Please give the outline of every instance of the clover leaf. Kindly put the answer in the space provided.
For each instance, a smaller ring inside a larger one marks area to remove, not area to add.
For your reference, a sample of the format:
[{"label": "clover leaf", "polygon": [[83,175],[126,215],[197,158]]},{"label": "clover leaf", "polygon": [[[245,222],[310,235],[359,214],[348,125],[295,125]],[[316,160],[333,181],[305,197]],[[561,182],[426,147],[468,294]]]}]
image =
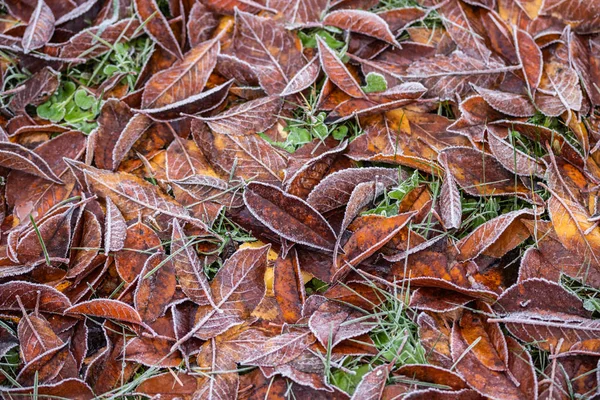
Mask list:
[{"label": "clover leaf", "polygon": [[384,76],[378,73],[371,72],[366,75],[366,85],[362,87],[364,92],[366,93],[381,92],[387,90],[387,82]]}]

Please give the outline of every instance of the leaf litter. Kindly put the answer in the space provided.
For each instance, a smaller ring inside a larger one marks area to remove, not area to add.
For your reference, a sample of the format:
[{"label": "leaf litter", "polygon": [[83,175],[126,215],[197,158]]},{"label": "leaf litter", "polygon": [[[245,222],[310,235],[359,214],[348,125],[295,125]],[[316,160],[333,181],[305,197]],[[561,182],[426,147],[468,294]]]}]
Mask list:
[{"label": "leaf litter", "polygon": [[596,0],[178,0],[5,0],[0,7],[0,387],[2,398],[321,399],[583,399],[599,397],[600,316],[600,2]]}]

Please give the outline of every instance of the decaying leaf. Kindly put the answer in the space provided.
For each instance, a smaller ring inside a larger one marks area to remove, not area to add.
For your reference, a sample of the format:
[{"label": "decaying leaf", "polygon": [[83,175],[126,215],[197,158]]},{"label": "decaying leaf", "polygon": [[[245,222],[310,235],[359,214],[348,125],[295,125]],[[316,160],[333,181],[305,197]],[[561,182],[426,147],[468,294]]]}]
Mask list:
[{"label": "decaying leaf", "polygon": [[599,396],[600,179],[600,0],[4,0],[0,9],[0,343],[0,397],[53,399],[144,398],[197,400],[304,399],[316,400],[361,399],[585,399]]},{"label": "decaying leaf", "polygon": [[250,183],[244,191],[244,200],[247,207],[258,220],[282,237],[293,242],[328,251],[332,251],[337,236],[327,221],[313,208],[304,200],[288,194],[273,186],[264,184]]}]

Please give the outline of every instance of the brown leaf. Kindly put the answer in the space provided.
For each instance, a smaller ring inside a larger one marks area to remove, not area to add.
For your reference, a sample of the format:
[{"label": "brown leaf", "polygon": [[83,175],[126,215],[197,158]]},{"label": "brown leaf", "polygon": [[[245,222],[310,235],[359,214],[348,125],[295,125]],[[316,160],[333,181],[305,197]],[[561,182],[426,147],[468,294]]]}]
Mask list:
[{"label": "brown leaf", "polygon": [[236,8],[241,11],[244,11],[250,13],[256,13],[261,10],[266,10],[274,12],[267,8],[260,3],[252,0],[206,0],[206,3],[210,8],[216,12],[226,14],[234,14]]},{"label": "brown leaf", "polygon": [[421,287],[414,290],[410,298],[410,307],[416,310],[439,312],[448,312],[460,309],[473,300],[473,297],[447,289],[443,289],[432,287]]},{"label": "brown leaf", "polygon": [[585,38],[574,33],[569,34],[569,50],[573,68],[577,71],[581,79],[581,82],[585,90],[593,105],[598,105],[600,101],[600,89],[594,85],[595,70],[592,61],[596,53],[592,50],[592,42],[585,39]]},{"label": "brown leaf", "polygon": [[127,234],[127,225],[121,213],[109,197],[106,197],[106,211],[104,245],[105,243],[104,251],[106,255],[107,253],[121,250],[124,246]]},{"label": "brown leaf", "polygon": [[537,160],[521,151],[512,144],[507,142],[496,134],[503,132],[492,125],[488,130],[488,141],[491,151],[499,162],[508,170],[515,174],[523,176],[537,176],[541,177],[545,171],[545,168],[541,161]]},{"label": "brown leaf", "polygon": [[211,289],[217,309],[210,306],[200,306],[196,315],[194,327],[172,347],[176,348],[194,335],[206,340],[224,332],[231,327],[243,323],[262,299],[265,293],[264,275],[266,268],[266,256],[271,246],[267,245],[256,249],[247,249],[239,250],[228,259],[211,282]]},{"label": "brown leaf", "polygon": [[75,315],[85,315],[110,319],[118,321],[128,322],[137,324],[141,324],[142,320],[137,311],[130,306],[120,301],[109,299],[96,299],[79,303],[64,310],[64,314]]},{"label": "brown leaf", "polygon": [[114,146],[112,153],[112,164],[115,169],[119,167],[120,164],[124,159],[127,154],[132,148],[136,142],[152,128],[156,128],[156,126],[150,118],[142,114],[136,114],[129,120],[122,130]]},{"label": "brown leaf", "polygon": [[354,231],[343,247],[344,254],[338,259],[337,270],[334,276],[334,279],[341,277],[348,272],[351,268],[356,267],[382,247],[401,231],[415,214],[415,212],[409,212],[390,217],[386,217],[379,215],[366,215],[354,221],[349,229]]},{"label": "brown leaf", "polygon": [[250,354],[267,339],[262,332],[256,329],[250,329],[244,324],[212,339],[203,345],[197,358],[198,366],[204,370],[216,373],[212,379],[207,377],[202,380],[202,385],[196,394],[202,398],[236,398],[239,382],[239,375],[235,372],[236,364],[240,362]]},{"label": "brown leaf", "polygon": [[175,375],[171,373],[168,372],[153,376],[145,380],[135,389],[135,393],[143,394],[150,397],[159,396],[162,398],[175,400],[176,399],[191,400],[199,386],[201,378],[197,376],[185,373]]},{"label": "brown leaf", "polygon": [[218,166],[229,175],[245,179],[256,179],[262,182],[277,184],[281,182],[282,178],[281,174],[287,162],[286,157],[258,135],[230,136],[204,130],[194,134],[199,147],[204,149],[205,155],[211,164]]},{"label": "brown leaf", "polygon": [[157,252],[148,258],[140,275],[135,295],[134,305],[137,311],[144,322],[149,323],[154,321],[164,313],[174,294],[176,289],[176,279],[172,262],[165,257],[163,253]]},{"label": "brown leaf", "polygon": [[386,21],[376,14],[359,10],[337,10],[326,15],[322,22],[323,24],[373,37],[398,47],[401,45],[397,42]]},{"label": "brown leaf", "polygon": [[44,46],[51,38],[54,32],[55,18],[53,12],[43,0],[38,0],[37,4],[30,18],[22,40],[22,46],[25,54]]},{"label": "brown leaf", "polygon": [[493,86],[500,78],[502,73],[508,72],[514,68],[495,64],[487,64],[460,51],[456,51],[448,56],[441,55],[431,58],[420,60],[411,64],[406,71],[406,78],[400,75],[396,77],[403,78],[418,79],[428,90],[428,97],[438,97],[442,100],[454,100],[457,95],[462,97],[471,92],[471,85],[487,88]]},{"label": "brown leaf", "polygon": [[206,112],[212,110],[220,105],[226,98],[233,81],[228,81],[219,86],[191,96],[179,101],[158,108],[136,109],[134,111],[145,114],[156,120],[163,121],[168,121],[179,120],[183,118],[185,114],[193,114]]},{"label": "brown leaf", "polygon": [[144,88],[141,107],[145,109],[159,108],[179,102],[200,94],[204,88],[209,77],[217,62],[217,56],[220,50],[220,45],[218,40],[211,40],[200,44],[193,48],[171,67],[165,70],[158,72],[149,79]]},{"label": "brown leaf", "polygon": [[351,400],[376,400],[380,399],[388,377],[393,364],[384,364],[377,367],[363,376],[354,393]]},{"label": "brown leaf", "polygon": [[165,50],[179,59],[183,59],[183,55],[180,47],[166,19],[160,10],[155,0],[133,0],[136,13],[141,20],[144,31],[158,44]]},{"label": "brown leaf", "polygon": [[531,190],[526,187],[518,180],[516,180],[514,175],[508,171],[492,156],[475,149],[463,147],[453,147],[446,149],[442,152],[446,157],[448,167],[453,176],[464,191],[472,195],[479,196],[498,196],[511,194],[515,194],[526,199],[530,198],[531,194]]},{"label": "brown leaf", "polygon": [[78,193],[75,178],[68,169],[67,163],[63,162],[63,157],[78,159],[85,152],[86,136],[76,131],[68,131],[37,147],[34,152],[44,159],[55,175],[64,180],[64,185],[52,182],[40,177],[35,177],[27,173],[14,171],[9,174],[6,187],[6,196],[8,205],[14,208],[13,213],[22,220],[28,218],[29,214],[40,216],[44,214],[58,203]]},{"label": "brown leaf", "polygon": [[531,357],[527,351],[512,338],[507,338],[508,352],[508,372],[499,372],[491,370],[481,363],[473,353],[468,350],[468,346],[459,334],[458,325],[454,326],[452,333],[452,356],[455,361],[457,370],[470,385],[486,396],[500,396],[504,399],[535,399],[537,395],[537,381]]},{"label": "brown leaf", "polygon": [[235,15],[235,22],[236,28],[233,40],[233,54],[241,60],[249,63],[258,76],[261,86],[268,94],[273,95],[283,92],[290,81],[302,68],[305,64],[304,59],[295,42],[296,38],[280,24],[270,19],[260,17],[238,10]]},{"label": "brown leaf", "polygon": [[550,85],[549,85],[552,90],[552,95],[557,97],[566,110],[580,111],[581,109],[583,97],[579,83],[580,79],[576,71],[560,63],[553,62],[545,64],[544,69]]},{"label": "brown leaf", "polygon": [[20,345],[20,355],[24,363],[28,363],[43,353],[51,349],[57,348],[64,344],[64,341],[60,339],[52,329],[52,327],[46,319],[40,316],[33,314],[28,315],[24,313],[23,317],[19,323],[17,329]]},{"label": "brown leaf", "polygon": [[500,91],[483,88],[475,87],[475,89],[491,107],[498,111],[511,116],[520,117],[529,117],[535,114],[536,110],[530,99],[526,95]]},{"label": "brown leaf", "polygon": [[69,351],[68,342],[57,347],[50,349],[41,354],[26,364],[21,370],[16,379],[21,385],[28,386],[33,386],[36,380],[43,383],[51,383],[57,378],[61,380],[65,378],[71,378],[74,376],[65,376],[67,371],[63,370],[68,360],[72,356]]},{"label": "brown leaf", "polygon": [[460,253],[457,258],[460,262],[472,259],[483,253],[487,255],[500,257],[520,244],[529,237],[529,232],[521,222],[523,217],[534,215],[532,211],[528,209],[524,209],[503,214],[481,225],[474,230],[466,237],[462,239],[456,244],[457,248]]},{"label": "brown leaf", "polygon": [[325,348],[333,348],[344,340],[359,336],[370,331],[375,327],[373,318],[366,318],[365,313],[344,305],[331,301],[324,301],[310,317],[308,324],[311,331],[319,341]]},{"label": "brown leaf", "polygon": [[442,221],[446,229],[457,229],[460,227],[462,219],[462,207],[460,195],[456,182],[446,166],[445,171],[444,180],[442,184],[440,195],[440,209]]},{"label": "brown leaf", "polygon": [[197,174],[203,174],[216,175],[210,166],[202,153],[194,141],[188,140],[183,140],[175,135],[175,140],[170,144],[166,152],[166,159],[165,163],[167,179],[171,181],[182,180]]},{"label": "brown leaf", "polygon": [[529,92],[531,96],[536,92],[541,80],[543,68],[543,63],[542,52],[530,34],[520,29],[514,29],[513,32],[517,53]]},{"label": "brown leaf", "polygon": [[328,78],[340,89],[350,96],[356,98],[366,98],[366,95],[354,77],[353,77],[348,69],[332,49],[330,49],[322,38],[316,35],[321,63],[321,64]]},{"label": "brown leaf", "polygon": [[24,172],[44,179],[55,183],[62,184],[62,180],[56,176],[46,161],[38,155],[30,150],[16,143],[4,142],[0,142],[0,166],[11,169]]},{"label": "brown leaf", "polygon": [[193,239],[188,239],[178,221],[174,219],[171,246],[172,261],[179,284],[183,292],[187,295],[189,299],[200,305],[212,304],[215,307],[207,278],[204,273],[203,268],[204,264],[200,259],[194,248],[194,243]]},{"label": "brown leaf", "polygon": [[542,279],[530,279],[518,283],[507,289],[499,298],[494,308],[502,317],[488,320],[488,322],[503,322],[510,333],[521,339],[529,342],[533,341],[533,345],[554,354],[598,354],[600,347],[600,324],[595,320],[590,319],[591,314],[582,307],[581,300],[555,283]]},{"label": "brown leaf", "polygon": [[190,217],[186,209],[177,203],[170,197],[160,191],[159,188],[131,174],[121,172],[113,173],[70,161],[76,167],[82,169],[88,186],[92,192],[103,198],[109,197],[123,214],[126,220],[134,219],[140,212],[143,216],[157,213],[202,225],[200,221]]},{"label": "brown leaf", "polygon": [[[101,55],[109,51],[114,44],[123,42],[133,37],[133,35],[140,27],[140,23],[135,18],[129,18],[114,23],[107,26],[104,30],[100,27],[91,27],[78,33],[69,39],[69,40],[61,49],[60,54],[63,59],[79,58],[90,59]],[[96,37],[100,37],[103,41],[98,41]]]},{"label": "brown leaf", "polygon": [[477,142],[483,142],[488,124],[494,121],[503,119],[504,115],[494,109],[484,100],[482,96],[476,95],[467,98],[459,104],[459,108],[461,116],[454,123],[448,127],[449,130],[458,134],[462,134]]},{"label": "brown leaf", "polygon": [[481,36],[480,30],[474,25],[477,21],[472,12],[469,8],[462,5],[460,1],[455,0],[441,3],[439,11],[443,18],[442,20],[446,29],[460,50],[466,54],[481,61],[487,65],[492,53],[485,45],[485,41]]},{"label": "brown leaf", "polygon": [[319,75],[320,70],[319,59],[316,55],[311,61],[310,61],[292,77],[286,86],[283,90],[280,95],[282,97],[291,95],[302,91],[307,88],[315,82]]},{"label": "brown leaf", "polygon": [[306,199],[315,186],[320,183],[321,179],[330,173],[334,170],[342,169],[345,166],[341,157],[348,145],[348,141],[345,141],[332,148],[320,146],[320,142],[315,147],[311,145],[304,146],[291,155],[285,172],[284,187],[287,192],[296,196]]},{"label": "brown leaf", "polygon": [[536,237],[538,245],[527,249],[521,260],[521,266],[519,270],[519,282],[531,278],[544,278],[559,283],[562,273],[577,279],[587,284],[596,287],[600,286],[600,271],[594,268],[581,268],[585,261],[575,254],[568,250],[562,245],[550,223],[546,221],[537,221],[536,225],[526,224],[528,228]]},{"label": "brown leaf", "polygon": [[267,377],[271,377],[276,374],[279,374],[290,379],[302,387],[308,387],[323,392],[330,392],[327,394],[332,395],[334,390],[325,380],[325,367],[321,358],[310,350],[306,350],[299,356],[290,362],[274,367],[262,367],[261,369]]},{"label": "brown leaf", "polygon": [[[123,145],[118,142],[126,139],[120,139],[125,134],[127,134],[127,127],[134,115],[127,104],[121,101],[114,99],[110,99],[103,104],[98,120],[98,129],[96,132],[96,142],[102,144],[94,146],[94,160],[97,167],[109,170],[114,170],[122,159],[129,149],[126,151],[122,149]],[[120,158],[117,163],[114,154],[116,152]],[[119,150],[116,149],[119,144]]]},{"label": "brown leaf", "polygon": [[151,252],[161,249],[161,243],[160,239],[157,235],[148,225],[144,224],[140,221],[138,221],[127,228],[126,238],[122,250],[118,251],[114,256],[116,268],[119,275],[125,282],[132,283],[140,274]]},{"label": "brown leaf", "polygon": [[196,47],[201,43],[209,39],[219,23],[217,15],[210,11],[206,5],[200,2],[195,2],[191,8],[187,24],[187,35],[191,47]]},{"label": "brown leaf", "polygon": [[398,182],[398,172],[396,169],[384,168],[348,168],[329,175],[318,184],[314,188],[310,193],[307,200],[317,211],[324,213],[346,205],[350,197],[355,186],[363,182],[367,182],[374,181],[383,183],[386,188],[390,187]]},{"label": "brown leaf", "polygon": [[565,2],[557,0],[549,0],[544,2],[542,9],[540,14],[554,16],[562,20],[566,23],[574,25],[571,27],[578,33],[584,34],[598,31],[598,20],[599,12],[598,5],[594,2],[587,2],[582,0],[578,0],[565,4]]},{"label": "brown leaf", "polygon": [[307,329],[303,330],[298,330],[283,334],[270,338],[256,347],[253,353],[245,359],[241,361],[242,364],[268,367],[272,367],[285,364],[298,356],[315,341],[315,336]]},{"label": "brown leaf", "polygon": [[103,328],[106,344],[105,349],[96,357],[92,361],[87,368],[85,376],[85,380],[92,388],[96,394],[102,394],[121,386],[122,380],[129,380],[135,372],[137,367],[134,364],[124,361],[122,357],[124,353],[125,339],[121,329],[116,325],[105,321]]},{"label": "brown leaf", "polygon": [[51,261],[62,261],[66,260],[72,237],[72,222],[76,215],[79,208],[78,205],[70,204],[56,209],[37,221],[37,230],[30,224],[24,226],[21,231],[11,232],[11,238],[18,235],[19,237],[15,250],[18,260],[22,263],[29,265],[39,265],[47,261],[46,256]]},{"label": "brown leaf", "polygon": [[284,320],[288,323],[295,323],[302,317],[302,308],[306,299],[306,294],[299,261],[296,252],[292,251],[286,258],[278,258],[275,263],[274,268],[273,289],[275,298],[281,308]]},{"label": "brown leaf", "polygon": [[183,361],[181,354],[177,351],[171,353],[170,349],[172,341],[161,336],[151,337],[141,336],[143,337],[137,337],[127,343],[124,356],[125,360],[134,362],[151,367],[178,367]]},{"label": "brown leaf", "polygon": [[417,321],[419,328],[419,336],[421,345],[427,350],[426,359],[433,364],[445,368],[450,368],[453,364],[450,348],[450,329],[443,318],[423,312],[418,316]]},{"label": "brown leaf", "polygon": [[249,101],[229,109],[222,113],[215,116],[198,118],[207,123],[212,130],[221,134],[228,135],[242,135],[253,134],[265,131],[274,124],[281,108],[281,101],[279,97],[275,96],[269,96]]},{"label": "brown leaf", "polygon": [[23,113],[27,105],[39,105],[43,103],[58,89],[59,83],[59,78],[58,73],[49,67],[46,67],[36,73],[29,79],[23,83],[23,89],[16,93],[9,102],[9,106],[14,112]]},{"label": "brown leaf", "polygon": [[597,378],[593,372],[597,367],[597,359],[593,357],[579,356],[574,357],[567,357],[553,360],[547,367],[543,373],[551,379],[545,379],[539,383],[539,399],[567,399],[571,397],[571,393],[578,395],[585,396],[589,393],[596,392],[598,385]]},{"label": "brown leaf", "polygon": [[244,194],[244,201],[250,212],[261,222],[274,232],[292,242],[327,251],[333,250],[336,238],[336,234],[324,217],[307,202],[295,196],[287,194],[280,189],[272,185],[255,182],[251,182],[246,187]]},{"label": "brown leaf", "polygon": [[70,398],[74,400],[93,400],[95,397],[90,387],[84,382],[76,378],[68,378],[54,384],[50,384],[46,385],[42,384],[36,386],[21,388],[3,388],[4,394],[10,397],[24,397],[37,395],[39,399],[62,398]]},{"label": "brown leaf", "polygon": [[328,6],[328,0],[267,0],[266,5],[271,8],[279,11],[285,18],[288,23],[293,24],[299,24],[319,21],[322,13]]},{"label": "brown leaf", "polygon": [[590,268],[598,268],[600,265],[600,228],[594,222],[590,220],[590,215],[579,203],[566,196],[562,196],[554,191],[552,191],[552,196],[548,202],[548,210],[556,233],[560,241],[566,248],[579,256],[588,264]]},{"label": "brown leaf", "polygon": [[424,364],[402,365],[394,372],[394,376],[403,375],[415,381],[426,383],[430,383],[445,386],[456,391],[469,388],[469,386],[460,375],[449,370],[431,365]]},{"label": "brown leaf", "polygon": [[27,310],[33,310],[37,308],[42,311],[61,314],[72,305],[70,300],[63,294],[49,285],[38,284],[15,280],[0,285],[0,309],[7,311],[21,311],[17,300],[17,296]]},{"label": "brown leaf", "polygon": [[489,369],[495,371],[506,371],[509,357],[506,341],[498,323],[490,323],[486,321],[486,315],[483,313],[491,314],[492,310],[487,304],[481,303],[478,308],[481,313],[474,311],[466,310],[461,317],[457,328],[462,338],[468,346],[473,346],[471,352],[479,361]]}]

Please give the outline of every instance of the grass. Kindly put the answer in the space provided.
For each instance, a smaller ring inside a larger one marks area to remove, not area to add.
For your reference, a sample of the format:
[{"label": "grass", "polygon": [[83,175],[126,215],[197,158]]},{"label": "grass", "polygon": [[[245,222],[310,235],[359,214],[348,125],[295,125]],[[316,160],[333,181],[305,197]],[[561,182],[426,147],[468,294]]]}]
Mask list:
[{"label": "grass", "polygon": [[[381,303],[375,306],[372,312],[368,312],[375,320],[373,329],[369,334],[377,348],[377,354],[369,357],[346,357],[342,362],[342,368],[337,368],[333,371],[329,371],[330,383],[348,394],[352,394],[364,375],[376,367],[383,364],[393,362],[395,368],[409,364],[428,364],[425,350],[420,343],[418,336],[418,329],[413,317],[417,313],[408,306],[410,291],[408,287],[393,285],[391,292],[381,288],[371,283],[370,285],[380,297]],[[363,277],[368,280],[367,276]]]},{"label": "grass", "polygon": [[[284,129],[285,137],[283,141],[277,141],[264,134],[260,135],[266,140],[273,145],[283,149],[292,154],[301,147],[314,141],[318,140],[323,146],[326,139],[330,137],[339,141],[343,140],[347,138],[351,140],[362,133],[360,127],[353,121],[347,121],[341,124],[327,124],[325,121],[326,117],[326,113],[318,110],[318,94],[322,87],[323,82],[313,87],[307,97],[301,94],[303,102],[302,104],[291,103],[296,107],[291,117],[280,116],[287,123]],[[313,150],[316,151],[319,145]]]}]

